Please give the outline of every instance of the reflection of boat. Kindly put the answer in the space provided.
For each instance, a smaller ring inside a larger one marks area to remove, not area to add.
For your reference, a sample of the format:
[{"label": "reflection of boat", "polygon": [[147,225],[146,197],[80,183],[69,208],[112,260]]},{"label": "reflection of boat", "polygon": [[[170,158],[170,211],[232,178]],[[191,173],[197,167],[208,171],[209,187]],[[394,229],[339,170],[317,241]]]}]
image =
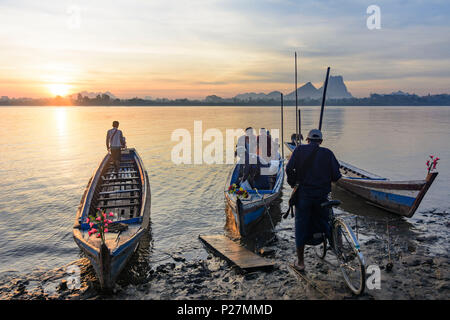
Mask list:
[{"label": "reflection of boat", "polygon": [[[355,167],[339,160],[341,173],[343,177],[336,183],[336,185],[363,198],[371,203],[383,209],[401,216],[412,217],[419,206],[423,198],[436,177],[438,173],[436,172],[429,173],[424,180],[402,181],[393,181]],[[291,143],[286,143],[287,147],[292,151],[295,149],[295,145]]]},{"label": "reflection of boat", "polygon": [[225,198],[232,212],[241,236],[246,236],[249,234],[249,230],[259,222],[263,218],[271,203],[279,197],[281,193],[282,186],[284,179],[284,171],[283,160],[281,159],[271,162],[276,164],[276,173],[269,177],[270,183],[272,187],[270,189],[252,190],[248,190],[249,197],[246,199],[242,199],[236,196],[236,194],[230,194],[228,191],[229,186],[235,183],[237,183],[239,175],[239,163],[234,167],[230,173],[225,188]]},{"label": "reflection of boat", "polygon": [[[75,241],[89,259],[94,268],[102,288],[109,289],[114,285],[116,279],[138,246],[140,240],[146,233],[149,225],[151,198],[150,183],[142,161],[135,149],[131,148],[123,150],[121,160],[119,172],[115,172],[110,153],[107,154],[89,182],[81,201],[76,217],[73,233]],[[89,215],[96,216],[97,208],[114,213],[113,222],[109,225],[110,232],[105,234],[105,244],[102,244],[101,240],[88,234],[89,224],[85,222]]]}]

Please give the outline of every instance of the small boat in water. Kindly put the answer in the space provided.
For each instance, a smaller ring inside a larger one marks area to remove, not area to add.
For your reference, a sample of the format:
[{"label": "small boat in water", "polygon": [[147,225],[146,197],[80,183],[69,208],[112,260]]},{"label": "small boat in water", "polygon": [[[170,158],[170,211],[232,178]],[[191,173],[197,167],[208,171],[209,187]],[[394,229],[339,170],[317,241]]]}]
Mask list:
[{"label": "small boat in water", "polygon": [[[141,238],[148,230],[150,218],[151,194],[149,179],[140,156],[134,148],[122,150],[120,169],[116,172],[111,158],[111,154],[107,154],[90,180],[87,186],[78,209],[73,230],[73,236],[76,243],[89,259],[96,273],[102,289],[111,289],[114,285],[116,279],[137,248]],[[90,225],[86,222],[89,216],[95,216],[98,209],[113,213],[112,222],[109,226],[109,232],[105,233],[105,242],[89,234]]]},{"label": "small boat in water", "polygon": [[224,191],[226,201],[232,212],[241,236],[245,237],[251,234],[253,227],[257,225],[264,216],[269,214],[268,211],[270,206],[273,201],[279,198],[284,180],[284,162],[281,157],[277,160],[272,160],[271,165],[275,172],[273,175],[268,176],[268,184],[266,188],[247,190],[248,198],[240,197],[233,193],[229,193],[229,187],[234,184],[237,184],[239,176],[240,166],[239,164],[235,165],[228,176]]},{"label": "small boat in water", "polygon": [[[426,193],[438,174],[437,172],[428,173],[424,180],[402,181],[393,181],[366,171],[355,167],[343,161],[339,161],[342,177],[335,185],[365,199],[371,204],[395,214],[407,217],[412,217],[416,211]],[[296,146],[294,143],[289,142],[285,144],[292,152]]]}]

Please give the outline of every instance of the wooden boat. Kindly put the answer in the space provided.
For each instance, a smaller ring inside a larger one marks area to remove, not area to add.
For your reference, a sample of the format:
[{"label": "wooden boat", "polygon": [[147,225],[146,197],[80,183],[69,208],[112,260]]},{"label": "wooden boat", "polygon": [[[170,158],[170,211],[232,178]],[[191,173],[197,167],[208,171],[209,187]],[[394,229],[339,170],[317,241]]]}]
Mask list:
[{"label": "wooden boat", "polygon": [[277,160],[272,160],[272,165],[276,167],[276,174],[269,176],[270,188],[258,190],[248,190],[249,197],[247,199],[243,199],[234,194],[230,194],[228,191],[229,186],[237,182],[239,175],[239,164],[233,167],[227,179],[224,192],[226,201],[231,209],[237,226],[239,230],[240,235],[244,237],[249,235],[254,227],[262,218],[268,214],[267,211],[273,201],[279,198],[284,180],[284,163],[281,157]]},{"label": "wooden boat", "polygon": [[[335,185],[365,199],[371,204],[395,214],[407,217],[412,217],[416,211],[426,193],[438,174],[437,172],[428,173],[424,180],[402,181],[393,181],[366,171],[355,167],[343,161],[339,161],[342,177]],[[293,143],[286,143],[287,147],[292,151],[296,148]]]},{"label": "wooden boat", "polygon": [[[102,289],[111,289],[114,285],[116,279],[138,246],[140,238],[147,232],[150,218],[151,194],[149,179],[140,156],[134,148],[123,149],[119,172],[115,172],[111,157],[108,153],[101,162],[98,168],[88,183],[77,212],[73,233],[74,240],[89,259],[94,268]],[[110,232],[105,234],[105,244],[93,235],[89,236],[88,232],[90,228],[86,221],[89,215],[96,216],[97,208],[115,213],[109,226]]]}]

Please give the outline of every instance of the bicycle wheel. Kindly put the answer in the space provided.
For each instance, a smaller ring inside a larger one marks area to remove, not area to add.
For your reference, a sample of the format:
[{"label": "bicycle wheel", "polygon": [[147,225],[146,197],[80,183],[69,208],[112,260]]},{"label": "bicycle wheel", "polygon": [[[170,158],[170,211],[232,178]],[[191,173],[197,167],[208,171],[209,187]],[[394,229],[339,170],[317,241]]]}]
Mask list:
[{"label": "bicycle wheel", "polygon": [[339,264],[339,266],[344,277],[346,283],[353,293],[357,295],[361,294],[365,288],[365,263],[364,258],[360,250],[359,244],[351,228],[341,219],[336,219],[333,228],[333,243],[335,251]]}]

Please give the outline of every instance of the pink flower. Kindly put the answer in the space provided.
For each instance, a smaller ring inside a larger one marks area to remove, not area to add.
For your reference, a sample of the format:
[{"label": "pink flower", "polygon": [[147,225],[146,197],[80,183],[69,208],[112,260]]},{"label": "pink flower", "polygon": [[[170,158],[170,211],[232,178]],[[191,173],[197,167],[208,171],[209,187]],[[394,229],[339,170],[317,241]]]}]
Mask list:
[{"label": "pink flower", "polygon": [[435,156],[431,155],[430,154],[430,158],[433,158]]},{"label": "pink flower", "polygon": [[105,233],[109,231],[108,230],[106,227],[104,230]]},{"label": "pink flower", "polygon": [[88,233],[90,237],[92,233],[93,233],[91,229]]},{"label": "pink flower", "polygon": [[101,236],[99,232],[96,237],[99,238],[101,238],[99,237]]},{"label": "pink flower", "polygon": [[94,228],[92,229],[91,230],[92,233],[96,233],[98,230]]},{"label": "pink flower", "polygon": [[107,223],[112,223],[114,221],[110,220],[106,220],[109,222]]},{"label": "pink flower", "polygon": [[91,229],[94,225],[94,224],[92,221],[89,225]]},{"label": "pink flower", "polygon": [[88,218],[87,217],[86,223],[89,223],[90,219]]},{"label": "pink flower", "polygon": [[113,211],[112,213],[111,211],[109,214],[110,217],[113,217],[114,215]]},{"label": "pink flower", "polygon": [[101,221],[101,218],[99,217],[96,218],[97,221]]},{"label": "pink flower", "polygon": [[104,226],[107,227],[108,225],[108,223],[105,223]]}]

